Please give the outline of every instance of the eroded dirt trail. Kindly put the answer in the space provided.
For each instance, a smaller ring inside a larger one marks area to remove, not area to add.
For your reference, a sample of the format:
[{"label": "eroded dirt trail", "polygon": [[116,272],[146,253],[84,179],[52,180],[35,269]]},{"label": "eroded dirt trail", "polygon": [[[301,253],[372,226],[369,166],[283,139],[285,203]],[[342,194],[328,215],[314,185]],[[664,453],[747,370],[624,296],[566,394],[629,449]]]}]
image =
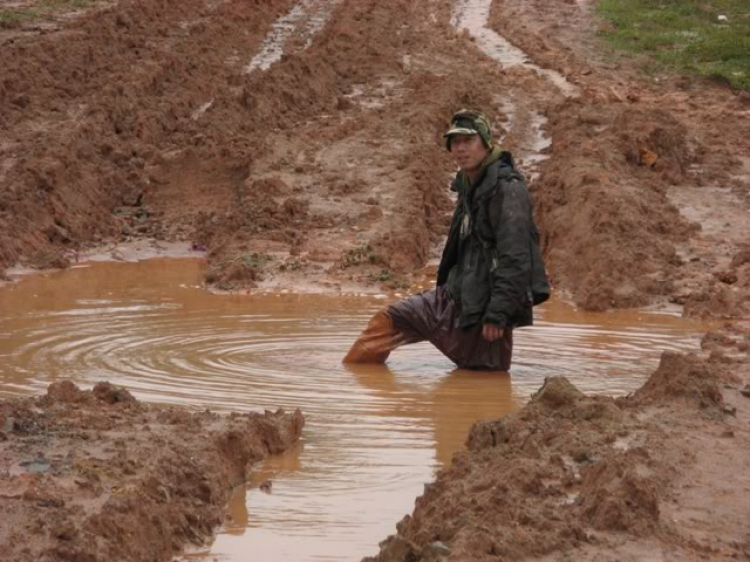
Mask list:
[{"label": "eroded dirt trail", "polygon": [[[120,8],[93,14],[70,24],[92,44],[98,39],[88,31],[110,21],[115,38],[124,42],[122,55],[133,59],[108,66],[129,70],[118,92],[101,87],[104,77],[85,81],[62,99],[65,106],[78,108],[79,119],[59,121],[59,102],[50,97],[63,86],[52,80],[50,91],[42,90],[5,115],[16,140],[5,151],[6,187],[29,185],[20,200],[24,205],[4,220],[20,234],[4,241],[6,265],[17,259],[36,265],[64,264],[74,254],[57,251],[111,236],[151,235],[185,239],[209,250],[209,279],[222,287],[300,285],[319,292],[384,283],[399,286],[438,249],[452,205],[444,188],[453,170],[439,140],[447,118],[458,106],[484,106],[498,124],[498,134],[534,178],[548,144],[544,112],[559,93],[547,92],[550,73],[524,60],[504,75],[493,58],[514,50],[509,44],[489,44],[485,55],[466,36],[456,33],[479,18],[486,24],[490,6],[447,2],[399,3],[389,5],[309,2],[266,2],[244,15],[236,2],[181,5],[177,24],[156,32],[176,8],[167,3],[155,11],[121,14]],[[20,80],[7,82],[4,96],[12,101],[33,76],[19,71]],[[19,159],[30,129],[38,130],[37,156]],[[62,32],[34,40],[40,50],[63,42]],[[59,145],[77,146],[76,154],[49,153]],[[479,91],[470,84],[476,75],[484,76],[488,86]],[[101,177],[94,195],[85,182]],[[113,102],[123,106],[117,113],[104,111]],[[52,167],[40,176],[40,161],[48,161]],[[123,36],[132,28],[143,41]],[[211,43],[210,57],[198,52]],[[483,37],[500,37],[485,27]]]},{"label": "eroded dirt trail", "polygon": [[[726,208],[748,209],[748,181],[741,155],[747,152],[747,98],[706,83],[674,80],[648,84],[622,64],[604,63],[594,48],[596,23],[591,8],[581,4],[474,0],[377,3],[264,1],[252,7],[233,2],[167,2],[142,10],[135,5],[100,5],[45,34],[4,31],[3,83],[2,208],[3,231],[14,233],[0,240],[2,264],[66,265],[83,245],[144,235],[185,240],[208,250],[208,279],[223,288],[299,285],[313,291],[404,285],[438,250],[452,205],[444,187],[453,172],[440,138],[446,119],[458,106],[483,106],[496,123],[497,133],[529,175],[553,280],[581,306],[591,309],[639,305],[671,299],[698,313],[716,301],[726,310],[748,307],[712,280],[740,278],[734,258],[744,249],[739,238],[725,249],[732,265],[726,272],[684,249],[698,231],[694,209],[712,200],[704,186],[725,194]],[[571,255],[596,267],[577,267]],[[705,90],[711,90],[712,106],[705,106]]]}]

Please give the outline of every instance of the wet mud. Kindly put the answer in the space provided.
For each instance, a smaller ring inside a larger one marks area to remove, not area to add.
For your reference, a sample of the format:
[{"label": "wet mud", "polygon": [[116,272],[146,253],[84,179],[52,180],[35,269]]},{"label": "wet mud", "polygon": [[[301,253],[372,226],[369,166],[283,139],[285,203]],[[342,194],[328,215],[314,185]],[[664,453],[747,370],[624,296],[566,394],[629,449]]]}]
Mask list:
[{"label": "wet mud", "polygon": [[154,407],[135,400],[127,389],[100,382],[90,390],[82,390],[68,380],[50,385],[42,397],[0,401],[0,538],[4,559],[17,561],[106,560],[168,560],[189,544],[199,544],[210,538],[214,527],[222,521],[224,506],[233,488],[246,480],[251,466],[271,454],[278,454],[292,446],[300,436],[305,421],[300,411],[220,416],[209,411],[191,412],[169,407]]},{"label": "wet mud", "polygon": [[[376,539],[387,535],[437,471],[450,465],[453,454],[462,449],[471,426],[479,420],[496,419],[518,410],[549,376],[563,374],[585,391],[615,396],[634,391],[642,381],[642,368],[657,366],[661,350],[698,350],[706,324],[669,315],[634,311],[587,313],[555,299],[540,309],[534,329],[516,332],[516,361],[511,375],[455,370],[451,363],[427,344],[397,349],[386,366],[343,366],[340,360],[368,318],[395,295],[213,294],[203,288],[203,260],[154,259],[140,262],[116,261],[79,263],[68,270],[26,277],[0,293],[0,398],[43,394],[50,383],[67,379],[85,388],[105,379],[126,387],[141,401],[227,413],[301,408],[307,418],[302,439],[285,454],[258,464],[249,471],[249,484],[236,490],[214,543],[188,548],[187,560],[243,560],[249,548],[261,559],[303,560],[315,557],[349,561],[377,552]],[[119,248],[124,258],[133,256],[126,247]]]},{"label": "wet mud", "polygon": [[[0,28],[0,266],[0,280],[26,270],[77,267],[89,252],[118,262],[172,251],[165,242],[181,244],[181,255],[206,255],[208,285],[222,291],[405,294],[438,256],[453,205],[445,187],[453,171],[440,138],[448,116],[459,107],[476,106],[487,110],[504,147],[512,150],[530,181],[547,264],[557,292],[587,311],[678,304],[692,318],[723,320],[703,338],[703,350],[696,356],[667,355],[644,389],[629,399],[580,397],[551,404],[540,397],[508,421],[510,447],[491,445],[480,426],[472,430],[472,446],[430,488],[381,553],[381,560],[490,560],[524,556],[541,559],[640,560],[650,551],[690,560],[747,556],[747,538],[737,521],[747,521],[745,483],[747,399],[736,390],[749,382],[747,362],[750,307],[750,161],[750,97],[707,79],[641,75],[631,61],[602,51],[593,3],[558,0],[290,1],[134,1],[61,4],[41,19],[5,20]],[[548,371],[532,365],[521,374],[538,388]],[[556,367],[578,387],[572,363],[564,360]],[[533,524],[544,520],[558,548]],[[27,10],[42,9],[41,2],[11,3]],[[494,474],[495,467],[512,472],[506,483]],[[548,419],[573,430],[563,435]],[[639,385],[652,368],[640,367]]]},{"label": "wet mud", "polygon": [[397,524],[397,533],[381,543],[381,554],[367,561],[498,560],[669,560],[742,559],[750,555],[750,544],[738,521],[747,518],[750,480],[742,474],[741,451],[750,440],[747,424],[750,402],[738,392],[739,373],[747,380],[747,353],[739,368],[693,355],[665,354],[659,367],[642,388],[629,397],[616,399],[585,395],[563,377],[550,377],[523,409],[500,420],[475,424],[469,433],[466,450],[455,455],[451,467],[441,473],[417,500],[415,510]]},{"label": "wet mud", "polygon": [[[597,22],[589,9],[575,3],[473,1],[377,4],[266,1],[253,4],[196,1],[153,5],[96,3],[97,8],[61,18],[45,33],[30,23],[2,32],[2,118],[1,222],[0,264],[47,268],[70,266],[83,248],[146,236],[181,241],[207,251],[210,267],[206,278],[221,289],[304,286],[313,292],[398,287],[438,253],[452,205],[444,187],[453,171],[440,142],[446,116],[462,105],[484,106],[496,124],[497,135],[529,176],[553,281],[582,307],[597,310],[669,301],[684,303],[693,314],[748,309],[716,276],[747,283],[745,270],[714,264],[691,208],[708,205],[707,190],[713,190],[727,206],[748,206],[747,137],[744,130],[747,97],[712,84],[688,79],[644,80],[623,62],[605,62],[596,45]],[[746,216],[738,212],[725,252],[738,255]],[[484,88],[471,88],[475,75],[483,76]]]}]

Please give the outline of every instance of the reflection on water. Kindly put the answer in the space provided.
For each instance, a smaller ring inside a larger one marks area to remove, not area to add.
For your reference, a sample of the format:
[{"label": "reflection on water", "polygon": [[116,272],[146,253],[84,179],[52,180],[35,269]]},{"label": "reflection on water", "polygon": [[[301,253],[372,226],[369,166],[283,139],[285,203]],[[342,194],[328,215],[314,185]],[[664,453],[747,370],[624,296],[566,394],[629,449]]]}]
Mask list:
[{"label": "reflection on water", "polygon": [[[129,387],[139,399],[227,411],[301,407],[308,420],[301,443],[293,450],[260,466],[247,488],[238,489],[229,507],[226,526],[212,546],[189,557],[203,560],[246,560],[249,552],[259,560],[354,560],[377,551],[377,541],[394,531],[393,524],[412,509],[414,499],[463,443],[469,428],[477,419],[500,417],[519,408],[547,375],[564,374],[583,390],[619,394],[637,389],[664,349],[696,349],[702,326],[672,316],[631,312],[583,314],[562,302],[550,302],[539,309],[537,327],[517,331],[512,375],[455,370],[450,362],[425,343],[394,351],[387,366],[341,366],[340,359],[369,317],[385,302],[376,298],[337,296],[211,295],[200,287],[204,265],[198,261],[154,260],[137,264],[111,263],[34,277],[0,291],[0,396],[42,393],[48,383],[65,378],[86,386],[103,379]],[[270,494],[259,490],[260,482],[272,481]]]}]

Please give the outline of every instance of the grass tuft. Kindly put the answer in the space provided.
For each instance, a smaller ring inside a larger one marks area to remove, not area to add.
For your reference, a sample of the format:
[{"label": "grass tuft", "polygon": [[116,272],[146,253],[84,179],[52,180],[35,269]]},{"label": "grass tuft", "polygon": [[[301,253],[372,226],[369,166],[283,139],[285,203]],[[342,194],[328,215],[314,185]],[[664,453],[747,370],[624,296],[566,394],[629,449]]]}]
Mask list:
[{"label": "grass tuft", "polygon": [[750,89],[750,0],[600,0],[598,8],[600,16],[611,24],[600,32],[608,43],[616,49],[649,56],[648,71],[669,71],[692,75],[721,77],[736,88]]},{"label": "grass tuft", "polygon": [[15,27],[25,23],[39,20],[50,19],[62,13],[90,8],[101,2],[101,0],[41,0],[34,3],[27,8],[0,8],[0,27]]}]

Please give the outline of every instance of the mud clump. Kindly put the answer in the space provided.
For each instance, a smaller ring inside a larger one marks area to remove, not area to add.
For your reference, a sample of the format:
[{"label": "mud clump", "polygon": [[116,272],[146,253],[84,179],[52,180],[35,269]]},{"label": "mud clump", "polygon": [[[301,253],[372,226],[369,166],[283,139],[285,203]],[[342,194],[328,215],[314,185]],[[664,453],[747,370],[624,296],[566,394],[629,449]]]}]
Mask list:
[{"label": "mud clump", "polygon": [[0,544],[8,558],[18,562],[72,560],[168,561],[186,546],[204,544],[222,520],[224,507],[232,488],[244,482],[251,466],[266,456],[284,451],[298,439],[305,421],[299,411],[221,416],[208,411],[197,413],[176,408],[151,406],[137,401],[126,389],[107,383],[98,383],[93,390],[82,390],[68,380],[52,384],[44,397],[0,401],[0,535]]},{"label": "mud clump", "polygon": [[585,395],[564,377],[549,377],[545,381],[540,390],[532,396],[532,402],[536,402],[554,408],[559,408],[565,406],[573,406]]},{"label": "mud clump", "polygon": [[662,356],[659,366],[644,385],[635,394],[634,398],[641,403],[655,403],[678,399],[684,399],[692,401],[702,408],[711,408],[718,409],[722,408],[724,403],[717,376],[714,371],[715,367],[709,365],[694,354],[687,354],[672,352],[665,352]]},{"label": "mud clump", "polygon": [[240,261],[234,261],[227,265],[220,264],[212,266],[207,272],[205,276],[205,281],[220,290],[234,290],[242,288],[252,288],[257,286],[257,282],[262,280],[263,276],[258,267],[246,264]]},{"label": "mud clump", "polygon": [[125,403],[133,403],[136,401],[129,391],[123,388],[115,386],[107,382],[102,382],[95,385],[92,391],[94,396],[99,400],[108,404]]},{"label": "mud clump", "polygon": [[696,546],[692,539],[674,533],[670,502],[679,488],[681,475],[696,459],[683,436],[695,433],[697,421],[728,436],[723,416],[695,414],[721,409],[724,403],[719,387],[723,375],[719,368],[693,355],[665,353],[658,369],[633,397],[617,399],[584,395],[564,377],[550,377],[522,410],[501,420],[480,421],[471,428],[466,449],[456,454],[450,467],[440,472],[435,482],[426,486],[424,494],[417,499],[414,511],[397,525],[397,534],[382,542],[379,554],[365,562],[424,562],[436,560],[532,559],[587,554],[598,560],[595,553],[616,552],[617,547],[663,540],[689,550]]}]

